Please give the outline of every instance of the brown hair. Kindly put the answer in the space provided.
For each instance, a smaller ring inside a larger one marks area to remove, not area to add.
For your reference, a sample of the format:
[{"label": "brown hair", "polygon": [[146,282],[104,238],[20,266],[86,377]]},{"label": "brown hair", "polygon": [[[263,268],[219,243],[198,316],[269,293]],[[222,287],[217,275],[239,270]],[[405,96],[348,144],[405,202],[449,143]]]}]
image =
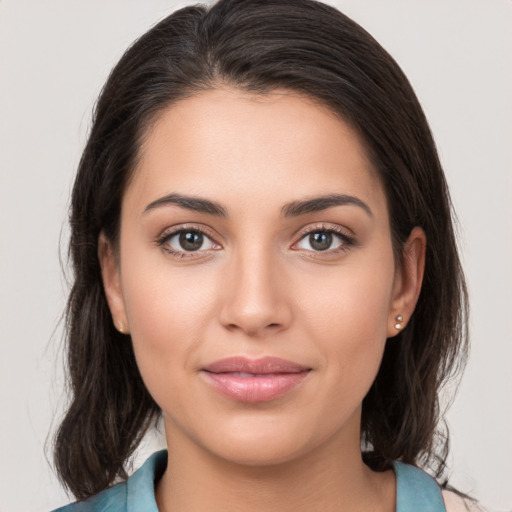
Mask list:
[{"label": "brown hair", "polygon": [[130,341],[115,330],[104,294],[97,252],[99,235],[102,230],[114,243],[118,237],[121,199],[135,165],[140,141],[150,124],[165,107],[200,90],[213,89],[221,83],[262,94],[277,88],[299,91],[323,103],[357,129],[381,178],[388,200],[394,250],[399,262],[404,243],[415,226],[422,227],[427,237],[426,271],[419,301],[406,329],[386,347],[379,373],[363,403],[362,439],[365,461],[375,470],[387,469],[393,459],[429,467],[438,478],[443,473],[448,447],[447,433],[440,431],[439,389],[463,365],[467,349],[467,320],[466,289],[456,247],[450,201],[445,178],[425,116],[409,83],[395,61],[364,29],[335,9],[311,0],[220,0],[209,8],[196,5],[179,10],[156,25],[131,46],[113,70],[97,102],[92,129],[81,160],[72,194],[70,254],[74,270],[74,282],[67,306],[68,362],[71,402],[55,439],[55,463],[62,482],[81,500],[126,477],[126,462],[160,411],[141,380]]}]

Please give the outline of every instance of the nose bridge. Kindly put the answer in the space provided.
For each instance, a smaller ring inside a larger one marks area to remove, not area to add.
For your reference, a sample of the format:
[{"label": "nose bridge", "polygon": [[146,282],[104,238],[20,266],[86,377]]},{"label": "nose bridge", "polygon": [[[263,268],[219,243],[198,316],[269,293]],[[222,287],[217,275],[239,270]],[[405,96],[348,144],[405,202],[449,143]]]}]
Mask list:
[{"label": "nose bridge", "polygon": [[225,297],[221,312],[221,323],[231,329],[239,329],[252,336],[261,334],[270,328],[274,330],[285,327],[290,319],[290,306],[282,281],[279,276],[279,261],[274,251],[270,248],[257,243],[253,243],[234,251],[227,278]]}]

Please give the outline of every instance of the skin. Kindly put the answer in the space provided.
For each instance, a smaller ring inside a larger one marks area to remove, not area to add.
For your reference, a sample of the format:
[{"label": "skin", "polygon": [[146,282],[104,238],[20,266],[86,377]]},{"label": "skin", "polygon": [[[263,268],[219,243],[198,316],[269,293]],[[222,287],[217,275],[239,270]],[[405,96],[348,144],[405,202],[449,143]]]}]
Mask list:
[{"label": "skin", "polygon": [[[351,510],[394,511],[396,482],[393,472],[375,473],[362,463],[360,448],[361,403],[376,376],[386,343],[393,343],[397,315],[402,315],[404,328],[413,311],[420,290],[424,264],[425,238],[420,228],[414,228],[404,249],[405,264],[400,267],[394,261],[386,199],[380,180],[355,132],[334,114],[307,98],[285,90],[257,96],[226,88],[199,93],[167,108],[157,119],[143,141],[140,162],[122,200],[119,254],[101,234],[99,253],[106,293],[115,325],[131,335],[138,364],[146,386],[163,411],[166,437],[170,455],[167,470],[155,489],[160,511],[328,511]],[[274,355],[312,368],[308,376],[297,388],[270,402],[250,404],[237,402],[219,394],[203,379],[199,369],[221,358],[242,355],[252,358]],[[295,216],[283,216],[283,205],[335,193],[349,195],[365,203],[372,212],[356,204],[345,204]],[[169,194],[182,194],[218,202],[228,214],[224,217],[190,210],[174,204],[162,204],[146,211],[148,205]],[[202,228],[209,234],[199,250],[186,252],[168,232],[180,229]],[[306,230],[330,230],[340,231],[326,251],[315,250]]]}]

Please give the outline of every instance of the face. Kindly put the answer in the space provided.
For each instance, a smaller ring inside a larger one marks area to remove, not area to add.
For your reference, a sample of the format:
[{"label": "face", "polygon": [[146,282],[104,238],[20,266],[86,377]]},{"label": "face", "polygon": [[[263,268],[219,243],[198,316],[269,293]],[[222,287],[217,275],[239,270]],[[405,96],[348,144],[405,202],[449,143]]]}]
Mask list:
[{"label": "face", "polygon": [[[138,365],[147,388],[163,412],[168,443],[181,443],[234,462],[254,465],[288,461],[326,445],[359,452],[361,404],[378,371],[387,337],[397,334],[395,317],[412,313],[421,280],[420,257],[406,270],[395,267],[386,200],[382,185],[354,131],[331,112],[304,97],[284,90],[258,97],[225,88],[201,93],[167,108],[149,130],[141,148],[141,159],[122,202],[119,259],[104,237],[100,242],[100,255],[106,292],[116,326],[122,323],[131,335]],[[421,246],[413,238],[410,247]]]}]

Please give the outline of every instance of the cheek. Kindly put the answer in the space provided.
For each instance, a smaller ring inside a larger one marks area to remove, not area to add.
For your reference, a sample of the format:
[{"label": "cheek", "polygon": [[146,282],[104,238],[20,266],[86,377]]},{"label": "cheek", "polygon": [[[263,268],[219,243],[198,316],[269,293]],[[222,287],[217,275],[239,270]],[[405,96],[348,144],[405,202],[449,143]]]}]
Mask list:
[{"label": "cheek", "polygon": [[196,279],[192,281],[179,275],[158,273],[157,268],[147,273],[137,272],[124,289],[125,302],[132,336],[149,341],[153,340],[167,346],[172,339],[174,345],[181,340],[191,339],[202,328],[208,309],[211,305],[211,287],[203,280],[200,287]]},{"label": "cheek", "polygon": [[[324,364],[332,378],[339,381],[339,387],[344,393],[354,387],[369,388],[378,370],[386,340],[389,310],[391,305],[393,285],[394,262],[391,250],[378,259],[374,255],[358,260],[354,259],[354,263],[317,277],[301,283],[303,290],[296,290],[295,295],[301,298],[299,320],[300,326],[315,343],[321,352]],[[358,392],[363,395],[367,392],[363,389]]]},{"label": "cheek", "polygon": [[153,254],[159,251],[138,251],[134,248],[122,264],[122,274],[123,292],[133,345],[139,369],[148,389],[157,402],[161,404],[159,395],[166,389],[179,389],[185,372],[194,366],[193,356],[197,351],[212,314],[214,290],[216,286],[211,273],[191,267],[178,271],[160,254]]},{"label": "cheek", "polygon": [[385,337],[389,310],[391,306],[394,266],[392,259],[388,257],[387,261],[377,261],[373,264],[361,262],[356,265],[348,265],[343,268],[336,268],[330,272],[320,273],[298,283],[298,289],[293,293],[299,298],[300,315],[316,326],[318,333],[332,334],[328,338],[337,333],[345,337],[349,335],[355,341],[364,339],[373,332],[378,337]]}]

